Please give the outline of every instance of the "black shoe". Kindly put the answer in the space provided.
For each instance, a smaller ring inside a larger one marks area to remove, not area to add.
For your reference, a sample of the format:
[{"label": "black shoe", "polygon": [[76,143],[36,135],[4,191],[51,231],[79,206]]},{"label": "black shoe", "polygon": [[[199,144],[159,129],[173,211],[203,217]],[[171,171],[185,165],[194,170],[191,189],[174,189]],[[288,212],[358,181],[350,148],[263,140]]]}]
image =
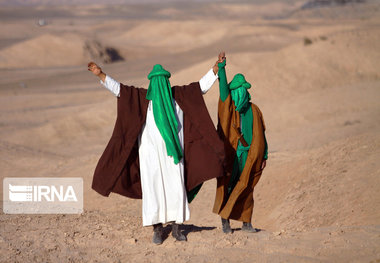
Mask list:
[{"label": "black shoe", "polygon": [[227,219],[221,218],[222,224],[222,228],[223,232],[227,234],[232,233],[232,230],[230,226],[230,222],[229,219]]},{"label": "black shoe", "polygon": [[153,231],[154,233],[152,241],[153,243],[159,245],[163,243],[162,234],[163,236],[163,227],[161,223],[153,225]]},{"label": "black shoe", "polygon": [[251,233],[254,233],[259,232],[259,229],[255,228],[253,228],[251,223],[243,222],[242,228],[242,232],[243,231]]},{"label": "black shoe", "polygon": [[179,225],[175,223],[172,223],[172,236],[178,241],[187,241],[187,239],[185,235],[183,235],[179,229]]}]

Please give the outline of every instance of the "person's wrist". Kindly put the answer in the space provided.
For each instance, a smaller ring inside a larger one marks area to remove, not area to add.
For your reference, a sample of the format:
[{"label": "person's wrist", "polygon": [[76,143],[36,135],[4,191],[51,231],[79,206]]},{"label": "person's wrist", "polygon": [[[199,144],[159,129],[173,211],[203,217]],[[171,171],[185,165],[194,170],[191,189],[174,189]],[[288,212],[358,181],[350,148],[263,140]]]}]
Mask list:
[{"label": "person's wrist", "polygon": [[226,64],[226,60],[225,60],[222,62],[218,63],[218,67],[219,69],[224,67]]},{"label": "person's wrist", "polygon": [[218,70],[218,66],[216,65],[214,65],[212,69],[215,76],[216,74],[217,76]]}]

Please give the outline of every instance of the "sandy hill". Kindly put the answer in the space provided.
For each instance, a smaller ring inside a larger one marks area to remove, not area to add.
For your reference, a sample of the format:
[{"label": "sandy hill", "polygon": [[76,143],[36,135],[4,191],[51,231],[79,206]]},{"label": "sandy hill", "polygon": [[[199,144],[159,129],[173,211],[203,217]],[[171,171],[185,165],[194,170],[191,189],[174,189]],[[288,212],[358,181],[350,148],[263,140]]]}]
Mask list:
[{"label": "sandy hill", "polygon": [[10,68],[53,67],[57,67],[77,65],[82,65],[91,60],[96,60],[105,63],[110,63],[124,59],[115,48],[103,46],[101,43],[95,40],[87,40],[77,34],[68,34],[60,35],[45,34],[23,41],[21,41],[0,50],[0,68]]}]

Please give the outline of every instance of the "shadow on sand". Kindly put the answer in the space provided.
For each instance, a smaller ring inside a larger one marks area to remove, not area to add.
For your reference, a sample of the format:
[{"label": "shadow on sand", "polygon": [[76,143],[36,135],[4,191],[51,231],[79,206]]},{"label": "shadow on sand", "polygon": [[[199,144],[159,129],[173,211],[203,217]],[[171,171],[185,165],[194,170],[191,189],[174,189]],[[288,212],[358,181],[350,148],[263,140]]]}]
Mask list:
[{"label": "shadow on sand", "polygon": [[[242,228],[232,228],[232,233],[240,231],[248,233],[250,232],[243,231]],[[254,228],[255,232],[251,232],[253,233],[257,233],[263,231],[263,229]]]},{"label": "shadow on sand", "polygon": [[199,227],[192,224],[187,225],[183,224],[185,225],[181,225],[180,228],[181,232],[187,237],[187,236],[190,232],[194,232],[209,231],[214,229],[217,227]]},{"label": "shadow on sand", "polygon": [[[189,225],[181,224],[183,225],[179,225],[179,229],[187,238],[187,236],[190,232],[194,232],[209,231],[214,229],[217,227],[202,227],[196,226],[192,224],[187,224]],[[163,233],[162,238],[164,242],[169,236],[172,230],[172,226],[170,223],[163,228]]]}]

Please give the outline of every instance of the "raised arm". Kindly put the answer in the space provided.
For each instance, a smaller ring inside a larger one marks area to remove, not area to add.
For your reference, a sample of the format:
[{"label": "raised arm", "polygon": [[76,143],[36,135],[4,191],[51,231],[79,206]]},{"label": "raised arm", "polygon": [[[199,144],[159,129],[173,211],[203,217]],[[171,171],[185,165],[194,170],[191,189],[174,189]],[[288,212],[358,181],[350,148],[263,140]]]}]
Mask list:
[{"label": "raised arm", "polygon": [[220,97],[223,102],[226,100],[229,94],[229,90],[227,80],[225,69],[226,61],[226,59],[224,55],[224,52],[222,52],[222,60],[218,65],[219,70],[218,71],[219,81],[219,85]]},{"label": "raised arm", "polygon": [[218,57],[218,59],[214,65],[207,73],[207,74],[202,77],[199,82],[202,93],[205,94],[212,86],[215,82],[218,77],[217,72],[218,74],[218,63],[222,62],[225,58],[224,56],[224,52],[221,52]]},{"label": "raised arm", "polygon": [[93,62],[89,62],[88,65],[88,70],[92,72],[92,73],[98,77],[99,77],[100,80],[104,82],[106,77],[106,75],[102,70],[97,64]]},{"label": "raised arm", "polygon": [[104,73],[101,69],[96,63],[92,62],[91,62],[89,63],[88,64],[88,70],[90,71],[95,75],[99,77],[101,84],[117,97],[121,96],[120,95],[120,83],[116,81],[112,78]]},{"label": "raised arm", "polygon": [[202,91],[203,94],[207,93],[207,92],[212,86],[215,82],[218,77],[214,70],[215,69],[210,69],[199,81],[200,87]]}]

